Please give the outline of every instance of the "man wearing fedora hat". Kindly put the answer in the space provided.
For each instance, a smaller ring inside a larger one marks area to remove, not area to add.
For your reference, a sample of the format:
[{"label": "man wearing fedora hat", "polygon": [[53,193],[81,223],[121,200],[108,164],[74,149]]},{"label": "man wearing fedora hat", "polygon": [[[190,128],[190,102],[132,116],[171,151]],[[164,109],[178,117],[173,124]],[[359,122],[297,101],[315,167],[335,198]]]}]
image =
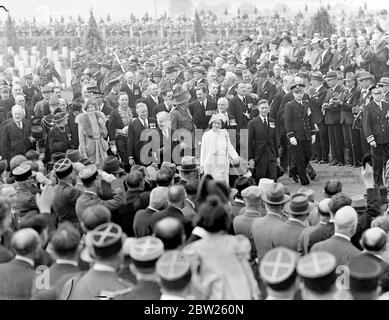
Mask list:
[{"label": "man wearing fedora hat", "polygon": [[290,202],[286,203],[284,207],[284,211],[288,214],[288,220],[284,224],[280,225],[273,234],[271,240],[274,247],[282,246],[297,252],[298,248],[298,241],[300,236],[302,232],[306,227],[306,222],[308,218],[310,213],[314,208],[314,204],[309,201],[307,195],[301,193],[297,193],[291,197]]},{"label": "man wearing fedora hat", "polygon": [[382,87],[384,92],[383,91],[384,96],[383,96],[382,100],[389,103],[389,77],[382,77],[378,83],[377,82],[377,86],[378,86]]},{"label": "man wearing fedora hat", "polygon": [[166,79],[161,82],[160,87],[161,91],[164,91],[169,89],[173,89],[174,86],[178,84],[182,84],[183,82],[183,80],[177,76],[178,72],[176,67],[173,65],[168,65],[165,72],[166,74]]},{"label": "man wearing fedora hat", "polygon": [[263,201],[265,205],[267,213],[265,217],[257,218],[253,223],[251,229],[252,238],[254,242],[258,260],[258,266],[260,263],[265,254],[274,247],[272,243],[272,238],[274,234],[284,222],[283,213],[283,206],[290,200],[289,196],[284,194],[284,186],[280,183],[272,183],[267,190],[262,196]]}]

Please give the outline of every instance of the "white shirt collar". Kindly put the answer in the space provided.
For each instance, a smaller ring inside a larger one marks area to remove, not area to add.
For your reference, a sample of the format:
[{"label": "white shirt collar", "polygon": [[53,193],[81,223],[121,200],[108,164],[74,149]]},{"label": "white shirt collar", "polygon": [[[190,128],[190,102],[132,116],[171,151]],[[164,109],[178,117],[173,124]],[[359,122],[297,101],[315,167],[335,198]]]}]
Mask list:
[{"label": "white shirt collar", "polygon": [[301,221],[297,219],[293,218],[289,218],[289,221],[293,221],[298,223],[304,226],[305,227],[307,226]]},{"label": "white shirt collar", "polygon": [[192,231],[192,234],[195,235],[199,236],[201,238],[205,238],[207,236],[208,232],[204,229],[200,227],[196,226]]},{"label": "white shirt collar", "polygon": [[34,260],[23,256],[17,255],[15,255],[15,260],[23,261],[27,263],[33,268],[35,267],[35,262],[33,261]]},{"label": "white shirt collar", "polygon": [[113,267],[99,263],[96,262],[93,266],[93,270],[100,271],[112,272],[116,272],[116,271]]},{"label": "white shirt collar", "polygon": [[72,265],[76,267],[78,267],[78,262],[73,260],[63,259],[56,259],[56,263],[59,264],[65,264]]},{"label": "white shirt collar", "polygon": [[316,92],[320,92],[319,91],[323,85],[322,83],[321,85],[320,85],[316,88]]},{"label": "white shirt collar", "polygon": [[148,210],[149,209],[155,212],[156,212],[160,211],[151,206],[148,206]]},{"label": "white shirt collar", "polygon": [[237,198],[235,198],[234,201],[235,202],[239,203],[244,204],[244,200]]},{"label": "white shirt collar", "polygon": [[195,204],[189,199],[187,197],[186,201],[188,201],[191,205],[194,209],[195,208]]},{"label": "white shirt collar", "polygon": [[351,241],[351,238],[347,236],[340,233],[336,233],[335,231],[334,236],[336,236],[346,239],[346,240]]}]

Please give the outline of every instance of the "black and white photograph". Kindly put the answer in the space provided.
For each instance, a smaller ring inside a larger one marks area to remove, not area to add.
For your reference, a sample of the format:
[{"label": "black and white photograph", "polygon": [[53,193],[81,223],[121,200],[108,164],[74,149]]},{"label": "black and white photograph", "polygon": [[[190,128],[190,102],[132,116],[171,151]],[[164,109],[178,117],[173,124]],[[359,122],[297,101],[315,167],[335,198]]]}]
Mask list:
[{"label": "black and white photograph", "polygon": [[249,315],[246,301],[259,300],[389,300],[389,2],[377,0],[237,0],[233,1],[213,0],[0,0],[0,300],[143,300],[143,305],[133,306],[148,320],[164,315],[174,317],[226,315],[238,320]]}]

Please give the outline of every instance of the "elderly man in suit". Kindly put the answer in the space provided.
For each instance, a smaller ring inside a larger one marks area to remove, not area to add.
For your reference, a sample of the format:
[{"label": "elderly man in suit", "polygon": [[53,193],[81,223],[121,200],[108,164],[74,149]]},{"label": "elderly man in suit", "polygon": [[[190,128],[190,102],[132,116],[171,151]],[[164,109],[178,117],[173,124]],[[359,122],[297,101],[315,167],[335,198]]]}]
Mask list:
[{"label": "elderly man in suit", "polygon": [[29,300],[31,297],[33,282],[35,275],[35,266],[34,259],[38,258],[38,253],[40,246],[40,238],[37,232],[29,227],[18,231],[13,235],[11,243],[12,247],[16,254],[13,260],[3,264],[0,264],[0,300]]},{"label": "elderly man in suit", "polygon": [[148,117],[148,109],[146,104],[142,102],[138,102],[136,106],[136,112],[138,116],[137,118],[133,119],[129,127],[129,132],[128,136],[127,147],[129,158],[129,164],[132,165],[136,164],[149,165],[151,161],[151,153],[150,155],[151,149],[147,154],[143,148],[151,139],[150,129],[156,129],[156,124],[154,119]]},{"label": "elderly man in suit", "polygon": [[306,227],[308,218],[310,213],[314,209],[314,204],[308,201],[308,197],[304,194],[298,193],[291,197],[291,201],[285,205],[284,209],[290,218],[274,232],[271,239],[273,247],[277,247],[282,246],[297,252],[298,246],[298,240],[301,234]]},{"label": "elderly man in suit", "polygon": [[217,112],[217,107],[216,102],[211,100],[207,99],[207,88],[201,84],[200,86],[196,87],[195,92],[197,99],[190,103],[189,109],[193,118],[193,121],[197,129],[207,130],[208,124],[211,116]]},{"label": "elderly man in suit", "polygon": [[269,104],[271,104],[277,92],[277,89],[275,85],[269,81],[268,75],[268,71],[266,69],[262,69],[257,72],[257,74],[258,80],[256,84],[256,92],[253,92],[258,95],[258,99],[265,99],[267,100]]},{"label": "elderly man in suit", "polygon": [[120,91],[122,92],[126,92],[129,98],[129,107],[133,110],[135,109],[136,103],[137,100],[142,98],[141,90],[139,86],[134,83],[135,79],[135,75],[131,72],[130,71],[126,73],[124,77],[125,81],[122,85]]},{"label": "elderly man in suit", "polygon": [[153,133],[152,143],[153,157],[153,163],[160,165],[165,161],[170,162],[172,161],[172,151],[174,146],[172,143],[171,131],[170,114],[164,111],[156,113],[157,127],[156,134]]},{"label": "elderly man in suit", "polygon": [[149,87],[148,88],[149,93],[145,99],[144,100],[148,108],[148,113],[149,115],[153,115],[154,110],[159,104],[163,103],[163,100],[161,96],[159,96],[158,91],[158,85],[154,83],[150,83]]},{"label": "elderly man in suit", "polygon": [[167,90],[161,92],[162,99],[163,101],[156,106],[154,107],[152,115],[153,118],[156,118],[156,116],[159,112],[164,111],[168,113],[173,109],[172,100],[173,96],[173,92],[171,89],[167,89]]},{"label": "elderly man in suit", "polygon": [[358,216],[354,208],[350,206],[344,206],[336,212],[334,219],[334,223],[335,231],[334,235],[330,238],[326,240],[316,243],[312,248],[312,252],[319,251],[325,251],[333,254],[336,258],[338,266],[344,265],[348,265],[351,258],[360,255],[361,253],[351,242],[351,237],[355,234],[357,227],[358,220]]},{"label": "elderly man in suit", "polygon": [[265,254],[273,248],[271,239],[279,226],[284,224],[283,209],[284,205],[290,200],[289,196],[284,194],[284,186],[279,183],[272,183],[267,191],[263,196],[263,201],[264,201],[267,213],[266,216],[257,219],[252,223],[251,232],[255,247],[259,265]]},{"label": "elderly man in suit", "polygon": [[237,130],[243,129],[247,129],[247,126],[250,119],[250,114],[253,107],[253,103],[252,98],[246,95],[246,85],[244,82],[240,82],[237,87],[236,91],[237,95],[231,98],[229,102],[229,113],[233,115],[236,121],[237,125]]},{"label": "elderly man in suit", "polygon": [[25,112],[22,106],[16,105],[12,107],[12,121],[8,122],[3,128],[1,136],[1,144],[2,158],[8,160],[8,167],[10,161],[13,156],[20,154],[24,155],[29,150],[32,148],[32,144],[34,140],[31,133],[31,127],[30,122],[24,119]]},{"label": "elderly man in suit", "polygon": [[254,119],[249,121],[248,126],[248,155],[250,168],[254,169],[254,177],[257,184],[261,178],[268,178],[277,181],[277,161],[279,165],[278,144],[278,137],[275,122],[275,120],[268,117],[269,109],[268,101],[263,99],[258,102],[259,116]]}]

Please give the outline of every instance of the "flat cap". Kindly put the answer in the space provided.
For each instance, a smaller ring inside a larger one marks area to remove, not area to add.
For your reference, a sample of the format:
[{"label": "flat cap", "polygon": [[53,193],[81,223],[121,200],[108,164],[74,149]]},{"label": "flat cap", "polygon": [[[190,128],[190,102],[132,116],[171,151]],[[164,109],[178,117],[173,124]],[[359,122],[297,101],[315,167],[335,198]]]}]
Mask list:
[{"label": "flat cap", "polygon": [[140,268],[154,268],[157,261],[164,252],[164,245],[162,241],[158,238],[151,236],[147,236],[141,238],[135,239],[130,248],[129,255],[133,259],[136,266]]},{"label": "flat cap", "polygon": [[86,166],[80,170],[79,175],[80,179],[83,180],[87,180],[93,178],[97,173],[97,167],[94,165],[88,165]]},{"label": "flat cap", "polygon": [[92,231],[91,236],[91,241],[94,251],[97,256],[104,257],[109,257],[117,253],[121,250],[122,246],[122,230],[120,226],[114,223],[110,222],[109,223],[103,224],[97,227]]},{"label": "flat cap", "polygon": [[193,71],[199,73],[203,74],[204,76],[206,73],[206,69],[204,67],[200,66],[197,66],[193,68]]},{"label": "flat cap", "polygon": [[241,193],[242,197],[245,198],[254,200],[260,198],[262,198],[261,197],[263,190],[263,189],[257,186],[252,186],[245,188]]},{"label": "flat cap", "polygon": [[260,265],[260,276],[269,286],[275,290],[280,290],[287,289],[293,283],[296,278],[296,269],[298,257],[297,253],[291,250],[284,247],[278,247],[267,252],[263,258]]},{"label": "flat cap", "polygon": [[22,164],[20,165],[14,169],[13,169],[12,173],[15,178],[16,181],[24,181],[28,179],[31,175],[32,174],[31,167],[31,166],[26,164]]},{"label": "flat cap", "polygon": [[183,290],[190,281],[191,277],[191,272],[189,260],[185,254],[178,250],[171,250],[164,253],[157,262],[156,267],[157,274],[158,274],[164,287],[174,290]]},{"label": "flat cap", "polygon": [[327,72],[327,73],[325,77],[325,80],[330,80],[339,78],[338,77],[337,72],[335,71],[331,71]]},{"label": "flat cap", "polygon": [[[54,170],[58,178],[62,178],[67,176],[72,172],[73,166],[72,168],[72,163],[69,159],[65,158],[63,158],[54,163]],[[65,157],[65,154],[62,155]]]},{"label": "flat cap", "polygon": [[381,264],[372,258],[366,255],[362,254],[360,256],[354,257],[350,259],[349,267],[350,275],[350,289],[354,291],[363,292],[369,292],[373,291],[377,288],[379,279],[381,274],[382,270]]},{"label": "flat cap", "polygon": [[297,272],[300,277],[303,281],[305,286],[309,289],[316,292],[326,292],[332,287],[336,280],[336,271],[337,263],[336,259],[334,255],[328,252],[316,251],[317,252],[312,252],[300,258],[297,264]]}]

